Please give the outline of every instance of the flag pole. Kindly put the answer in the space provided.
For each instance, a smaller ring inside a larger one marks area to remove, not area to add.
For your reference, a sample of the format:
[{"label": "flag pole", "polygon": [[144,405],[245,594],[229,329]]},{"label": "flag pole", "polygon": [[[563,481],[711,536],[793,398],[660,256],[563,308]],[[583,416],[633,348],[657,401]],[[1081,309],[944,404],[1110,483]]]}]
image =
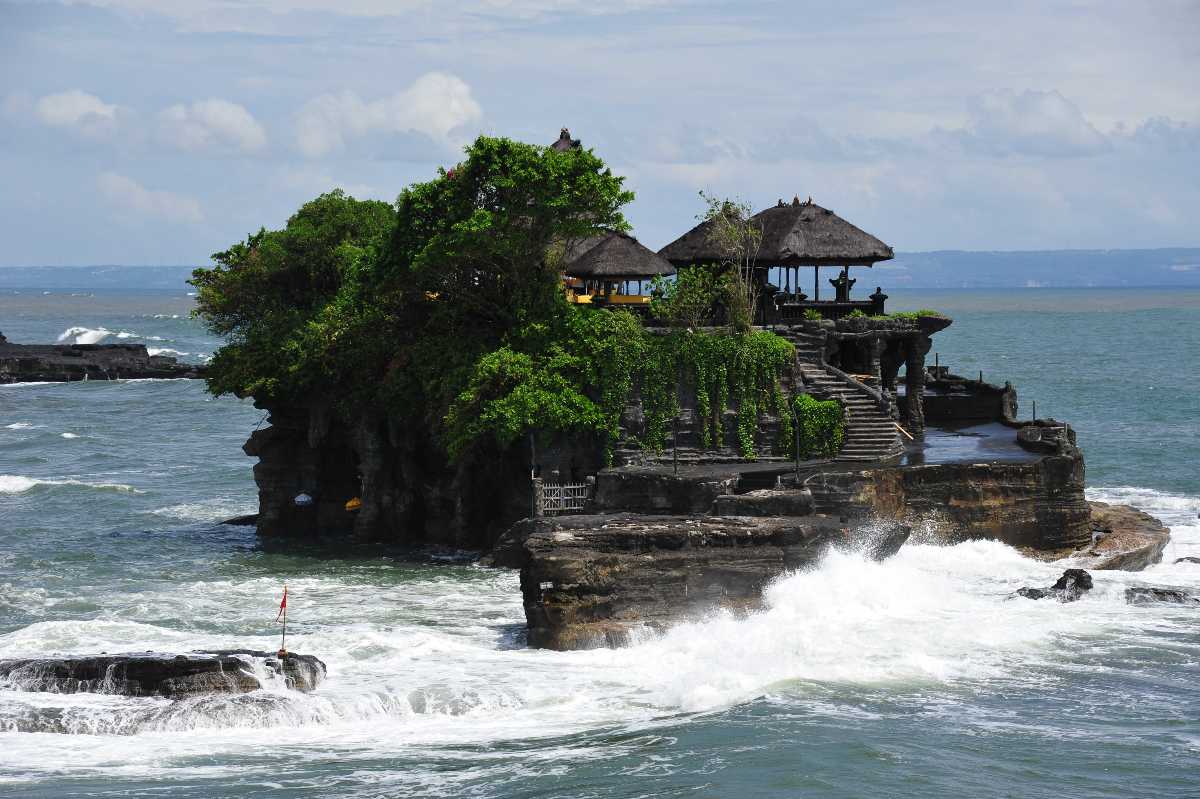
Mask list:
[{"label": "flag pole", "polygon": [[287,605],[287,587],[285,583],[280,610],[280,617],[282,621],[281,646],[277,654],[279,658],[287,658],[286,641]]}]

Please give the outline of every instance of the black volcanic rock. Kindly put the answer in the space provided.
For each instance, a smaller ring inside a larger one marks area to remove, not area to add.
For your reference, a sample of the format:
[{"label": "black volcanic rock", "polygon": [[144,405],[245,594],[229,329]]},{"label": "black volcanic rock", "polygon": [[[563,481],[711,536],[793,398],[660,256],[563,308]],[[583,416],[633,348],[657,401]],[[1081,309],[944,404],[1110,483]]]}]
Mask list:
[{"label": "black volcanic rock", "polygon": [[129,696],[162,696],[174,698],[211,693],[245,693],[264,687],[254,672],[257,664],[284,679],[288,688],[304,692],[312,691],[326,675],[325,664],[314,656],[289,654],[282,658],[273,653],[249,650],[218,650],[175,655],[153,652],[0,660],[0,684],[10,689],[57,693],[99,693]]},{"label": "black volcanic rock", "polygon": [[1191,563],[1200,564],[1200,557],[1187,556],[1185,557],[1177,558],[1174,562],[1174,564]]},{"label": "black volcanic rock", "polygon": [[0,384],[30,382],[71,382],[89,380],[163,378],[198,378],[203,376],[204,366],[178,363],[174,357],[162,355],[151,355],[143,344],[56,344],[52,345],[32,344],[17,344],[0,340]]},{"label": "black volcanic rock", "polygon": [[1082,594],[1093,587],[1093,581],[1091,575],[1085,570],[1073,568],[1066,570],[1052,586],[1044,589],[1028,587],[1023,587],[1017,590],[1014,595],[1035,600],[1052,597],[1063,603],[1076,601],[1081,598]]},{"label": "black volcanic rock", "polygon": [[496,565],[519,568],[530,646],[563,650],[623,645],[640,629],[661,630],[676,622],[700,617],[718,607],[741,612],[758,607],[764,585],[787,571],[815,563],[830,544],[844,536],[838,522],[823,517],[777,518],[608,514],[532,519],[519,522],[503,536],[493,553]]},{"label": "black volcanic rock", "polygon": [[1131,587],[1125,589],[1125,599],[1128,604],[1138,605],[1149,604],[1174,604],[1192,606],[1200,605],[1200,598],[1191,596],[1180,590],[1155,587]]}]

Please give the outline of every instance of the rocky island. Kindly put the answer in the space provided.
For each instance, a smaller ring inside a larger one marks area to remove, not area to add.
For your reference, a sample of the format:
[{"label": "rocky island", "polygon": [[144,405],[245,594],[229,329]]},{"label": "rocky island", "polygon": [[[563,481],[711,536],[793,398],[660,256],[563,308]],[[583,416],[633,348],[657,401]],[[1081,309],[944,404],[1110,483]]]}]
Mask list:
[{"label": "rocky island", "polygon": [[481,136],[458,165],[403,191],[395,205],[354,200],[335,191],[304,206],[281,230],[255,233],[194,274],[200,316],[231,342],[215,355],[207,376],[212,392],[251,396],[270,424],[252,433],[244,451],[258,459],[259,534],[283,539],[317,537],[484,551],[493,566],[519,569],[530,645],[560,649],[614,645],[719,607],[751,612],[770,579],[816,562],[829,547],[857,548],[878,559],[890,556],[909,539],[946,543],[989,537],[1046,557],[1084,557],[1090,569],[1143,567],[1160,557],[1167,533],[1156,521],[1131,509],[1091,506],[1084,497],[1084,459],[1070,425],[1053,419],[1019,419],[1016,389],[958,375],[926,360],[934,338],[953,323],[937,311],[888,313],[883,290],[853,300],[854,274],[892,257],[892,248],[811,200],[782,200],[758,213],[734,201],[709,198],[702,222],[656,253],[631,237],[620,209],[632,196],[598,157],[565,132],[548,148]]},{"label": "rocky island", "polygon": [[180,363],[172,356],[150,354],[143,344],[19,344],[10,342],[0,333],[0,384],[36,382],[68,382],[93,380],[199,378],[203,376],[204,366]]}]

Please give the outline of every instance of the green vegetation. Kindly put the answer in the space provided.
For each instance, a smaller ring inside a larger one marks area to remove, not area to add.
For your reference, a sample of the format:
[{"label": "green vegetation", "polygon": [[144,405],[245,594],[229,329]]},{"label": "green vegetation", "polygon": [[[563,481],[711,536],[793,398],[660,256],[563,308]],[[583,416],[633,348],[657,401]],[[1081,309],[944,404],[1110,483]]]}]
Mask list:
[{"label": "green vegetation", "polygon": [[793,405],[796,415],[800,458],[810,458],[820,456],[832,457],[836,455],[844,442],[845,426],[843,411],[841,405],[835,400],[820,401],[808,394],[800,394],[795,397]]},{"label": "green vegetation", "polygon": [[229,341],[213,358],[208,379],[212,393],[252,396],[268,405],[328,400],[345,420],[368,416],[427,428],[452,460],[502,450],[532,431],[588,435],[611,452],[620,434],[620,417],[630,395],[639,394],[646,414],[640,445],[660,451],[677,414],[680,385],[698,395],[705,446],[722,445],[722,414],[736,405],[739,452],[753,458],[758,418],[767,411],[781,414],[787,443],[793,432],[778,379],[794,356],[791,344],[772,334],[747,328],[731,333],[688,332],[709,317],[716,301],[728,295],[730,279],[705,270],[684,270],[673,286],[665,287],[654,309],[674,326],[665,335],[647,331],[631,313],[568,305],[561,292],[559,254],[572,242],[606,231],[628,228],[620,210],[633,196],[594,154],[584,150],[561,151],[480,136],[456,167],[402,191],[394,206],[351,198],[336,190],[304,205],[281,230],[262,230],[214,257],[214,267],[194,271],[199,317]]},{"label": "green vegetation", "polygon": [[823,317],[819,310],[809,308],[805,310],[803,314],[803,319],[811,321],[821,321]]},{"label": "green vegetation", "polygon": [[759,287],[753,275],[763,236],[761,226],[752,220],[752,210],[748,203],[713,196],[701,191],[700,195],[708,207],[702,219],[707,225],[707,241],[721,257],[720,265],[724,276],[724,302],[731,328],[738,333],[748,332],[754,323],[758,302]]},{"label": "green vegetation", "polygon": [[922,317],[944,317],[944,314],[938,311],[929,309],[923,309],[915,311],[908,311],[894,312],[881,318],[900,319],[914,321]]},{"label": "green vegetation", "polygon": [[707,266],[681,267],[672,281],[656,276],[652,285],[651,313],[655,318],[677,327],[698,328],[713,318],[718,304],[727,290],[725,284],[728,278],[715,269]]}]

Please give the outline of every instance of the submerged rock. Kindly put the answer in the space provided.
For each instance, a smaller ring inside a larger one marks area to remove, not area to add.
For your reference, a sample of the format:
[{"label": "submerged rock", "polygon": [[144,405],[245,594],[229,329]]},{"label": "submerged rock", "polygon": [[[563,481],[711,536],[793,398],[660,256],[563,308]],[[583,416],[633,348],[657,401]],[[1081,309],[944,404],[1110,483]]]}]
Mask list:
[{"label": "submerged rock", "polygon": [[1174,564],[1191,563],[1200,564],[1200,557],[1187,556],[1185,557],[1177,558],[1174,562]]},{"label": "submerged rock", "polygon": [[1092,589],[1093,585],[1093,580],[1090,574],[1083,569],[1074,568],[1066,570],[1052,586],[1044,589],[1028,587],[1023,587],[1017,590],[1014,595],[1035,600],[1052,597],[1063,603],[1076,601],[1081,598],[1083,593]]},{"label": "submerged rock", "polygon": [[1125,590],[1126,603],[1135,605],[1148,604],[1175,604],[1193,606],[1200,605],[1200,598],[1194,597],[1180,590],[1155,587],[1130,587]]},{"label": "submerged rock", "polygon": [[245,693],[264,687],[256,671],[260,668],[269,681],[273,675],[283,679],[287,688],[305,692],[313,690],[327,674],[325,664],[314,656],[291,654],[281,658],[273,653],[249,650],[214,650],[175,655],[155,652],[0,660],[0,685],[16,690],[62,693],[103,693],[137,697],[160,696],[175,698],[210,693]]}]

